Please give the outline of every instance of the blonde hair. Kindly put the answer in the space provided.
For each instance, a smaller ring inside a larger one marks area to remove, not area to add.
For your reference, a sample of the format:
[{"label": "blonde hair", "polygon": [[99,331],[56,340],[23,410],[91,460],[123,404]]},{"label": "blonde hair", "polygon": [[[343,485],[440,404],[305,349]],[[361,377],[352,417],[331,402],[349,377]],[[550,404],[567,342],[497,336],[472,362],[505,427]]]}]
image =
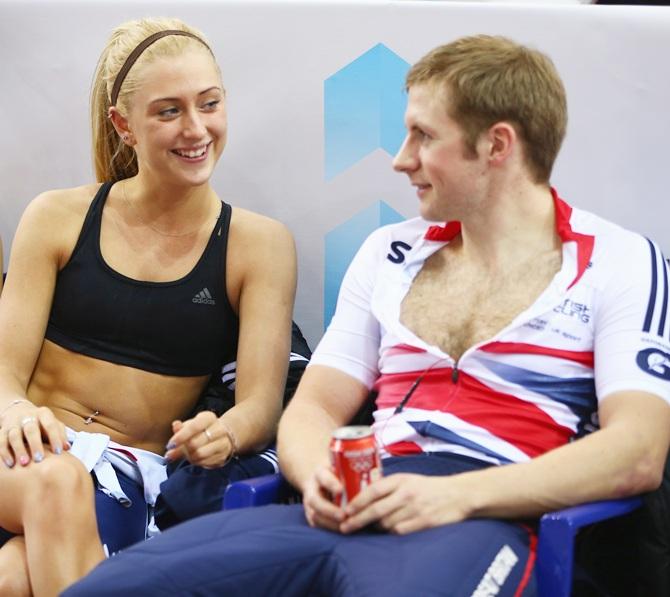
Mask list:
[{"label": "blonde hair", "polygon": [[500,36],[477,35],[463,38],[434,49],[412,66],[407,76],[406,83],[408,89],[416,84],[436,84],[448,95],[448,113],[463,129],[467,151],[476,155],[476,143],[480,135],[496,122],[505,121],[513,125],[522,140],[527,167],[535,182],[542,183],[548,182],[557,155],[565,135],[567,124],[567,106],[565,90],[552,61],[542,53]]},{"label": "blonde hair", "polygon": [[159,39],[144,50],[137,58],[123,80],[118,95],[116,106],[123,114],[128,114],[131,97],[141,84],[141,66],[149,64],[158,57],[175,56],[192,47],[198,47],[207,51],[208,47],[207,41],[201,32],[174,18],[145,18],[124,23],[114,29],[98,61],[91,93],[91,112],[93,157],[97,182],[121,180],[135,175],[139,171],[135,151],[120,139],[108,116],[111,100],[112,89],[119,73],[129,56],[137,46],[147,38],[159,32],[169,30],[184,31],[199,39],[182,35],[168,35]]}]

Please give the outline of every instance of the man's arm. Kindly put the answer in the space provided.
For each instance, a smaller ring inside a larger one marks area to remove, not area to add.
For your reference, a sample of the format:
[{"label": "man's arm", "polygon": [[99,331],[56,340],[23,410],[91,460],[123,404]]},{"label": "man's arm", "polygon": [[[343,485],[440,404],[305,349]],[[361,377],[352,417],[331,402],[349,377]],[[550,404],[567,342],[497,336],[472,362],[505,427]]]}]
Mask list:
[{"label": "man's arm", "polygon": [[670,443],[670,407],[663,399],[648,393],[631,391],[612,394],[602,401],[600,411],[601,429],[584,438],[549,452],[528,462],[494,467],[447,477],[429,477],[398,473],[368,487],[345,508],[347,519],[339,526],[342,532],[352,532],[375,521],[392,532],[405,533],[475,517],[516,518],[538,516],[546,512],[589,501],[623,497],[651,490],[659,486]]}]

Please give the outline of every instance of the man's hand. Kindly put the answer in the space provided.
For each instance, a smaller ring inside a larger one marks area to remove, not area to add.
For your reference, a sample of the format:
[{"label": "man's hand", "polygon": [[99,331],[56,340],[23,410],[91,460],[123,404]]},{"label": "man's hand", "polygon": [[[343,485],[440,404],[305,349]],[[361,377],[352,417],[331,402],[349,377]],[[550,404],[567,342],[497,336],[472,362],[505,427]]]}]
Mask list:
[{"label": "man's hand", "polygon": [[374,523],[384,530],[399,534],[405,534],[466,519],[468,515],[463,492],[457,490],[458,476],[446,477],[399,473],[382,478],[364,489],[345,508],[346,517],[338,529],[343,533],[351,533]]},{"label": "man's hand", "polygon": [[342,494],[343,486],[330,467],[322,466],[316,470],[312,477],[308,480],[303,489],[303,503],[307,520],[310,526],[324,528],[329,530],[338,531],[345,518],[344,510],[333,502],[334,498]]}]

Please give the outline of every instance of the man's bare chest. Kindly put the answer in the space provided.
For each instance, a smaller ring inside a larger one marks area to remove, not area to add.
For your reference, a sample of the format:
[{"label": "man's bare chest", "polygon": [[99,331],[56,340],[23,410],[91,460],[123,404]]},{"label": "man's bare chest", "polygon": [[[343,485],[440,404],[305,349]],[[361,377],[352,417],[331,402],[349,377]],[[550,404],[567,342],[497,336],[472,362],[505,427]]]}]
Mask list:
[{"label": "man's bare chest", "polygon": [[456,261],[441,259],[438,255],[429,258],[413,282],[401,306],[401,322],[416,335],[431,345],[435,345],[456,360],[471,346],[493,338],[519,315],[533,304],[548,285],[560,267],[560,253],[556,252],[532,260],[522,266],[510,268],[503,272],[483,272],[460,266]]}]

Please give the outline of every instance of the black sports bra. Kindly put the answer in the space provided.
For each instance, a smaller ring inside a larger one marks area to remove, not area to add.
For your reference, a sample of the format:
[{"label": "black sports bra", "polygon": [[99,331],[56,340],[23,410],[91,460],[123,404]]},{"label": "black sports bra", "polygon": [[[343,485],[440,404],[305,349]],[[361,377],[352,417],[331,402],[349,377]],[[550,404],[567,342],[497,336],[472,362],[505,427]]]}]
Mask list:
[{"label": "black sports bra", "polygon": [[192,271],[180,279],[168,282],[150,282],[131,279],[113,270],[104,260],[100,250],[100,233],[103,208],[113,183],[103,183],[92,202],[70,260],[58,274],[51,312],[46,332],[47,339],[69,350],[103,360],[157,373],[176,376],[196,376],[209,374],[220,369],[223,363],[236,359],[239,322],[228,301],[225,278],[227,240],[232,207],[224,203],[205,250]]}]

